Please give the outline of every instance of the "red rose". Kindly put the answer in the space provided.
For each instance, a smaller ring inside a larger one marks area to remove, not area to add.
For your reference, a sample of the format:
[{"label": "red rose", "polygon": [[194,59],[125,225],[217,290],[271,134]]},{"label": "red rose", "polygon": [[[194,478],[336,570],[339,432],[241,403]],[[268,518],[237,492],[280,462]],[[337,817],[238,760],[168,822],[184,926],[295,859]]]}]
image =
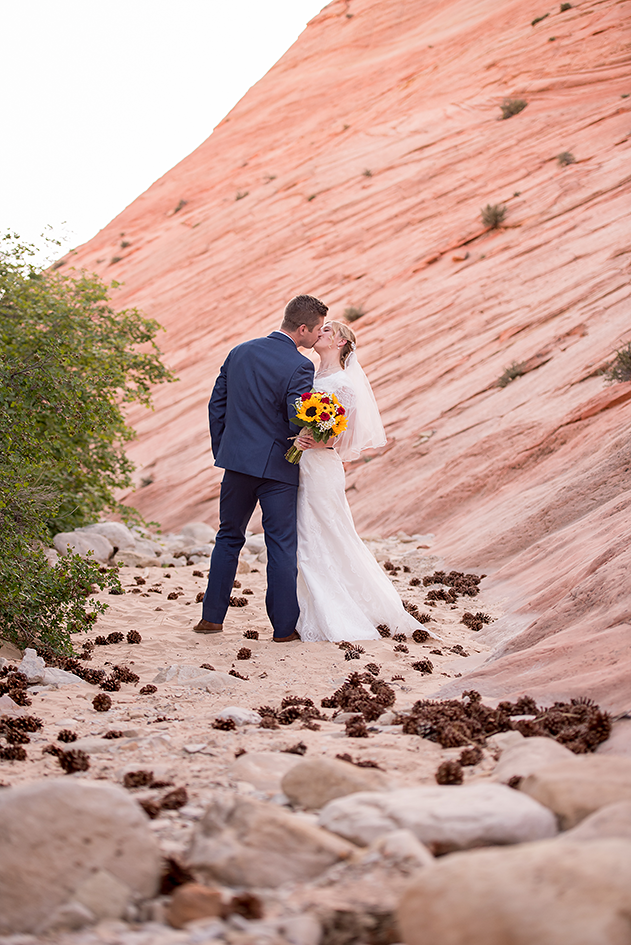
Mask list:
[{"label": "red rose", "polygon": [[330,399],[327,397],[322,397],[321,399],[321,403],[324,404],[328,404],[330,403]]},{"label": "red rose", "polygon": [[329,413],[323,412],[320,417],[320,421],[325,422],[329,420],[331,415],[327,414]]},{"label": "red rose", "polygon": [[305,401],[309,399],[311,395],[310,393],[303,393],[301,396],[301,400],[304,401]]},{"label": "red rose", "polygon": [[345,414],[345,410],[343,407],[339,407],[337,411],[337,415],[340,416],[346,415]]}]

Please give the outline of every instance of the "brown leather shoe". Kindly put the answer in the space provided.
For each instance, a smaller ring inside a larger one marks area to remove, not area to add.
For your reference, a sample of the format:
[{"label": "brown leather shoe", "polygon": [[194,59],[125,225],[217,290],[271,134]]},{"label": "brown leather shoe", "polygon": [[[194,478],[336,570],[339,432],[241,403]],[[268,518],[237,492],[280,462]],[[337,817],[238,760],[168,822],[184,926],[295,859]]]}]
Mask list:
[{"label": "brown leather shoe", "polygon": [[193,632],[206,634],[222,632],[223,628],[223,625],[209,622],[202,618],[193,628]]},{"label": "brown leather shoe", "polygon": [[279,637],[273,636],[271,641],[279,643],[294,642],[296,641],[301,642],[301,639],[297,631],[293,631],[290,635],[283,637]]}]

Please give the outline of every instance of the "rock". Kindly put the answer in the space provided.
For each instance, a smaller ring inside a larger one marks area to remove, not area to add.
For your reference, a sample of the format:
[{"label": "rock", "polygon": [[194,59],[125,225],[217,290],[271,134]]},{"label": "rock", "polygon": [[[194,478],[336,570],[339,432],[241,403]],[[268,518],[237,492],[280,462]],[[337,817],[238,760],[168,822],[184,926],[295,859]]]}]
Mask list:
[{"label": "rock", "polygon": [[506,783],[513,777],[525,777],[545,766],[560,761],[572,761],[576,756],[568,749],[551,738],[543,737],[530,737],[522,740],[505,749],[493,773],[494,780]]},{"label": "rock", "polygon": [[622,719],[613,723],[611,734],[608,740],[600,744],[596,750],[597,755],[604,754],[631,755],[631,719]]},{"label": "rock", "polygon": [[52,548],[44,548],[43,551],[45,557],[49,565],[52,567],[56,566],[59,562],[60,558],[59,554],[56,549]]},{"label": "rock", "polygon": [[74,900],[93,914],[97,920],[106,919],[118,919],[123,917],[133,893],[128,884],[118,879],[107,870],[99,869],[90,875],[86,879],[76,890]]},{"label": "rock", "polygon": [[92,552],[95,560],[101,563],[107,563],[112,556],[114,550],[112,544],[103,536],[95,532],[75,531],[67,533],[58,533],[53,540],[54,546],[58,553],[64,555],[74,552],[84,557],[88,556],[88,552]]},{"label": "rock", "polygon": [[112,546],[116,547],[119,552],[128,549],[134,549],[136,542],[136,538],[127,526],[122,523],[114,522],[101,522],[77,529],[78,532],[83,532],[100,534],[108,540]]},{"label": "rock", "polygon": [[[0,882],[3,904],[0,914],[0,934],[19,932],[41,933],[47,929],[57,909],[76,901],[82,890],[85,898],[89,898],[90,885],[84,885],[98,871],[105,871],[122,887],[128,887],[130,896],[150,897],[156,893],[161,864],[159,849],[146,817],[138,805],[120,787],[101,783],[85,783],[68,778],[46,780],[0,792],[0,834],[3,852],[0,862]],[[109,903],[115,898],[111,881],[102,877],[102,889],[109,888]]]},{"label": "rock", "polygon": [[29,714],[26,708],[18,706],[8,694],[3,694],[0,698],[0,717],[5,716],[11,718],[16,718],[27,715]]},{"label": "rock", "polygon": [[393,831],[380,837],[370,845],[368,853],[364,856],[364,862],[368,862],[375,858],[385,861],[403,871],[408,872],[434,864],[434,858],[429,849],[417,839],[412,831],[405,829]]},{"label": "rock", "polygon": [[97,918],[89,909],[74,900],[55,909],[46,927],[47,933],[51,933],[57,931],[76,930],[96,922]]},{"label": "rock", "polygon": [[456,854],[442,859],[423,873],[404,893],[398,909],[398,919],[402,938],[407,945],[508,945],[618,945],[631,941],[631,845],[625,841],[607,839],[587,844],[550,841],[521,845],[511,849],[495,849]]},{"label": "rock", "polygon": [[220,917],[222,913],[222,897],[219,890],[194,883],[187,883],[176,888],[165,910],[165,919],[172,927],[182,929],[189,922],[208,917]]},{"label": "rock", "polygon": [[202,558],[210,557],[212,554],[214,548],[214,544],[208,543],[207,544],[203,544],[193,547],[188,555],[189,558],[196,556]]},{"label": "rock", "polygon": [[136,537],[135,540],[133,550],[142,555],[155,561],[156,557],[164,553],[165,549],[163,545],[148,538]]},{"label": "rock", "polygon": [[523,780],[518,791],[525,793],[550,809],[558,816],[561,828],[565,830],[574,826],[595,810],[620,801],[631,800],[631,758],[605,755],[581,755],[564,762],[557,763],[538,770]]},{"label": "rock", "polygon": [[242,680],[227,673],[206,670],[194,665],[184,664],[175,664],[167,668],[160,670],[152,681],[154,684],[167,683],[174,685],[201,688],[216,692],[242,685]]},{"label": "rock", "polygon": [[317,810],[334,799],[359,792],[386,790],[389,786],[387,778],[381,772],[374,769],[362,768],[340,760],[322,757],[302,761],[293,767],[282,779],[281,788],[293,805]]},{"label": "rock", "polygon": [[18,667],[19,671],[26,675],[29,684],[38,684],[43,682],[45,667],[45,663],[44,659],[38,656],[36,650],[32,648],[26,648],[24,652],[24,656]]},{"label": "rock", "polygon": [[43,674],[42,684],[47,686],[50,685],[58,686],[71,685],[80,685],[84,686],[88,685],[82,678],[71,672],[54,667],[46,667]]},{"label": "rock", "polygon": [[195,830],[187,856],[188,865],[208,880],[236,886],[275,887],[285,882],[305,882],[314,878],[336,862],[351,855],[353,848],[349,843],[328,833],[279,807],[241,796],[216,795]]},{"label": "rock", "polygon": [[622,801],[601,808],[588,816],[577,825],[559,836],[558,840],[587,841],[610,838],[624,839],[631,842],[631,801]]},{"label": "rock", "polygon": [[524,795],[503,785],[486,783],[461,786],[427,786],[401,789],[384,793],[360,793],[332,801],[321,810],[319,825],[359,845],[366,845],[397,828],[409,829],[436,854],[479,846],[519,843],[553,836],[557,833],[556,821],[549,810],[537,803],[523,804]]},{"label": "rock", "polygon": [[501,753],[514,746],[519,745],[528,740],[518,731],[508,731],[506,732],[499,732],[487,738],[487,746],[490,750],[494,750]]},{"label": "rock", "polygon": [[266,546],[264,537],[261,533],[260,535],[253,535],[248,537],[245,544],[245,549],[251,554],[258,555],[265,550]]},{"label": "rock", "polygon": [[116,563],[126,567],[154,567],[160,563],[154,555],[149,556],[144,553],[130,549],[126,549],[116,553],[114,560]]},{"label": "rock", "polygon": [[237,572],[239,574],[249,573],[251,569],[250,565],[247,561],[242,558],[240,558],[238,563]]},{"label": "rock", "polygon": [[258,790],[273,794],[280,793],[282,778],[295,766],[303,762],[299,755],[283,752],[248,752],[235,760],[228,769],[228,774],[233,780],[247,782],[252,785]]},{"label": "rock", "polygon": [[181,530],[181,535],[199,544],[214,543],[216,535],[216,530],[204,522],[192,522],[183,526]]},{"label": "rock", "polygon": [[[236,725],[241,726],[248,724],[259,724],[261,720],[261,716],[255,711],[243,707],[233,706],[228,706],[218,712],[215,718],[228,719],[232,719]],[[230,676],[230,679],[235,678]]]},{"label": "rock", "polygon": [[178,568],[187,566],[188,562],[186,557],[176,557],[170,554],[164,554],[156,562],[162,567],[174,567]]},{"label": "rock", "polygon": [[311,913],[305,913],[305,914],[287,917],[281,920],[278,926],[278,930],[281,935],[289,945],[320,945],[322,938],[322,927],[316,916]]}]

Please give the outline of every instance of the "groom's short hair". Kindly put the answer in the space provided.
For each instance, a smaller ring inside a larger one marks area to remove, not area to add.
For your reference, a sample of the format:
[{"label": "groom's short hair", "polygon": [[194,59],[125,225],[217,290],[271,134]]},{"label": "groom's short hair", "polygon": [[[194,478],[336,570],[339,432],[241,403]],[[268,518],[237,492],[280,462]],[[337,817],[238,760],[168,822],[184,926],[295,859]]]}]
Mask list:
[{"label": "groom's short hair", "polygon": [[313,329],[328,311],[328,306],[318,299],[308,295],[298,295],[290,300],[284,309],[284,316],[281,328],[286,331],[294,332],[298,330],[301,325],[306,325],[309,330]]}]

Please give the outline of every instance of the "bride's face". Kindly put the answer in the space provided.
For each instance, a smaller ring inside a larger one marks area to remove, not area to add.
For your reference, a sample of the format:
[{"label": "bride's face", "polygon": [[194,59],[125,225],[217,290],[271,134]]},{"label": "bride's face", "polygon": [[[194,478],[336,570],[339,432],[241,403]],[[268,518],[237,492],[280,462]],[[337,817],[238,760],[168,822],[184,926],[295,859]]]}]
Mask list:
[{"label": "bride's face", "polygon": [[314,345],[314,350],[321,355],[326,351],[331,350],[335,347],[338,340],[333,328],[330,325],[326,324],[321,327],[318,339]]}]

